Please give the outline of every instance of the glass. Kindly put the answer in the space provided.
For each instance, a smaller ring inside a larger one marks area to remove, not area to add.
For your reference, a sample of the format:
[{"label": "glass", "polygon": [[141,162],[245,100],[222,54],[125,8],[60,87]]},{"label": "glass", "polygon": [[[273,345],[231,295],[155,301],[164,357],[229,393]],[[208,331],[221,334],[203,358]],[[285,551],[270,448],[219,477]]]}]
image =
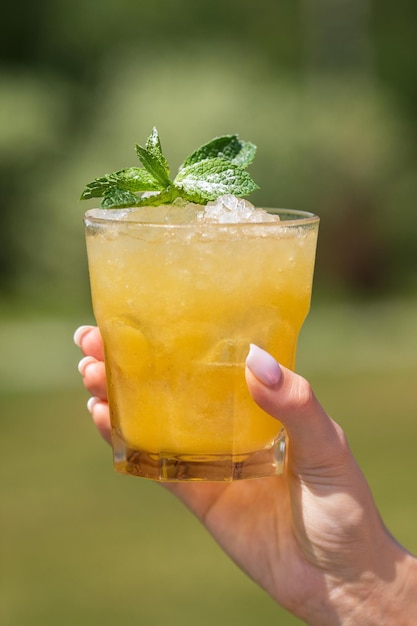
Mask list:
[{"label": "glass", "polygon": [[225,481],[274,475],[284,471],[286,433],[280,423],[262,411],[251,398],[245,383],[244,366],[251,342],[272,353],[285,367],[294,368],[298,334],[309,311],[319,219],[311,213],[266,209],[280,217],[280,221],[236,224],[191,223],[187,210],[167,206],[133,210],[90,210],[84,216],[93,309],[104,343],[115,469],[120,472],[162,481]]}]

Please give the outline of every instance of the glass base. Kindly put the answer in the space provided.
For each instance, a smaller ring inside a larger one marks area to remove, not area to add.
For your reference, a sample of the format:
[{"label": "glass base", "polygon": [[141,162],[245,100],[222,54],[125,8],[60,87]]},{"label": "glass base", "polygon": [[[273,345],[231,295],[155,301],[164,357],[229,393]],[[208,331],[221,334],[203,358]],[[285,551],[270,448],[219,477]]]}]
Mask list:
[{"label": "glass base", "polygon": [[266,477],[280,474],[284,471],[286,443],[286,431],[282,430],[272,444],[264,449],[246,454],[233,455],[229,454],[211,454],[199,455],[187,454],[179,455],[166,452],[154,453],[128,448],[120,438],[117,433],[113,433],[114,466],[117,472],[150,479],[161,482],[196,481],[229,482],[237,480]]}]

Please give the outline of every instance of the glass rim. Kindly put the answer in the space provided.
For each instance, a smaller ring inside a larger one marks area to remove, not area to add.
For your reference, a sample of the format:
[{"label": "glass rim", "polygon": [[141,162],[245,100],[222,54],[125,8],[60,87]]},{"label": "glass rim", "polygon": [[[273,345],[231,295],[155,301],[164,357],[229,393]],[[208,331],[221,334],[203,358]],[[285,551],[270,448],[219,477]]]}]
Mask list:
[{"label": "glass rim", "polygon": [[223,223],[215,222],[169,223],[137,219],[127,219],[127,215],[120,217],[115,217],[119,211],[129,211],[129,208],[123,209],[112,209],[92,208],[86,211],[83,218],[85,225],[88,223],[100,225],[111,224],[114,228],[117,224],[124,225],[138,225],[146,227],[193,229],[198,228],[217,228],[262,227],[277,227],[285,225],[285,227],[314,225],[319,222],[321,218],[312,212],[302,210],[281,208],[255,207],[257,209],[261,209],[271,214],[293,216],[293,219],[289,218],[281,221],[273,222],[227,222]]}]

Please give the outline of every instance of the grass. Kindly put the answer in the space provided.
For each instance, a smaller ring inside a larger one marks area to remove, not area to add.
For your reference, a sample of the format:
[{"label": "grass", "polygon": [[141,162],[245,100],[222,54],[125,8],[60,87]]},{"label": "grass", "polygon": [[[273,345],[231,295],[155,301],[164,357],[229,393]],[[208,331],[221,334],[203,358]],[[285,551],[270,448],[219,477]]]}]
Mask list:
[{"label": "grass", "polygon": [[[112,470],[110,452],[94,432],[85,408],[87,394],[81,389],[75,370],[79,355],[69,340],[74,324],[66,321],[21,323],[19,328],[6,319],[0,326],[7,376],[2,378],[0,394],[3,415],[0,466],[3,483],[1,519],[1,568],[0,622],[8,626],[86,626],[135,623],[157,626],[164,623],[185,626],[237,623],[244,625],[275,623],[290,626],[301,623],[280,609],[230,562],[194,518],[168,492],[147,481],[117,476]],[[367,477],[385,521],[395,536],[412,551],[417,553],[417,499],[415,494],[417,425],[416,414],[417,340],[415,303],[388,303],[353,307],[314,307],[301,339],[298,369],[310,378],[320,400],[345,429],[353,449]]]}]

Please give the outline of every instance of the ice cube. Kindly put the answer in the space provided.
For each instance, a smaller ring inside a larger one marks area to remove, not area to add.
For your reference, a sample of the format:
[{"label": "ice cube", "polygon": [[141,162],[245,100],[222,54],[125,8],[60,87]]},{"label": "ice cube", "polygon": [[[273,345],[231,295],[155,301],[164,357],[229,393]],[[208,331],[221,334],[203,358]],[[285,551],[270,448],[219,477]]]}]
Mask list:
[{"label": "ice cube", "polygon": [[198,213],[197,220],[201,222],[226,224],[233,223],[250,223],[277,222],[279,218],[268,213],[262,209],[255,209],[254,205],[242,198],[228,194],[219,197],[214,201],[208,202],[204,209]]},{"label": "ice cube", "polygon": [[224,367],[231,366],[242,366],[248,353],[250,342],[249,340],[241,340],[234,338],[228,338],[220,341],[207,352],[202,361],[207,366]]},{"label": "ice cube", "polygon": [[183,203],[185,204],[172,205],[146,206],[133,209],[126,219],[133,222],[143,223],[164,224],[174,225],[179,224],[181,225],[191,223],[196,216],[198,209],[201,207],[192,203]]},{"label": "ice cube", "polygon": [[97,219],[113,220],[116,221],[122,220],[131,214],[133,210],[132,208],[120,209],[100,209],[92,209],[87,212],[87,216]]},{"label": "ice cube", "polygon": [[262,209],[255,209],[249,217],[247,221],[255,223],[265,223],[276,222],[280,221],[279,215],[273,215]]},{"label": "ice cube", "polygon": [[[221,206],[225,207],[231,211],[244,212],[249,212],[254,210],[254,206],[248,201],[242,198],[239,198],[231,194],[227,194],[222,196],[215,202]],[[217,201],[220,200],[220,203]]]}]

